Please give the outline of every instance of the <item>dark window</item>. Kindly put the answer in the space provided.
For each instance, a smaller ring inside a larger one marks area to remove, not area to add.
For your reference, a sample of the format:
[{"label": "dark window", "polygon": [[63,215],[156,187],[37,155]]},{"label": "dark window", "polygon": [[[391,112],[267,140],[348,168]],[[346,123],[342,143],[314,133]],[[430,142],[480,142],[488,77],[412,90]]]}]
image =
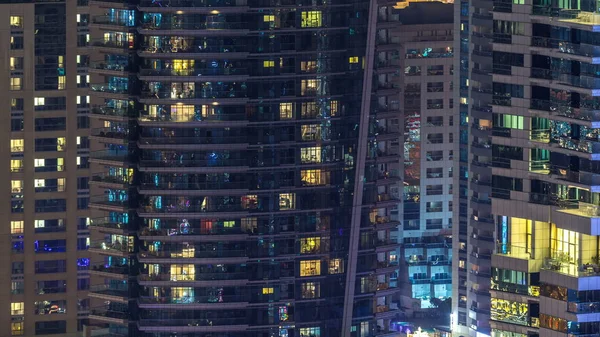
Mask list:
[{"label": "dark window", "polygon": [[35,118],[35,131],[60,131],[66,129],[66,117],[59,117],[55,118]]},{"label": "dark window", "polygon": [[65,320],[55,321],[35,322],[35,335],[60,334],[65,334],[67,325]]},{"label": "dark window", "polygon": [[43,274],[44,273],[57,273],[66,272],[67,270],[66,264],[66,260],[48,260],[44,261],[35,261],[35,273]]},{"label": "dark window", "polygon": [[35,212],[62,212],[66,211],[66,199],[43,199],[41,200],[35,200]]},{"label": "dark window", "polygon": [[24,122],[23,118],[12,118],[11,121],[11,131],[23,131],[24,127]]}]

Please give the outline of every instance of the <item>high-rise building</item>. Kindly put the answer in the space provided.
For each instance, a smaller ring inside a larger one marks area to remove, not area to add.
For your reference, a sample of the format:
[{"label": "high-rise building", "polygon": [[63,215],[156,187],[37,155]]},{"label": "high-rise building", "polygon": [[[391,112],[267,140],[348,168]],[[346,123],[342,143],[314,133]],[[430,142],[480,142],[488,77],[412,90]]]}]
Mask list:
[{"label": "high-rise building", "polygon": [[136,2],[91,1],[89,7],[92,147],[91,152],[91,258],[90,324],[93,335],[172,337],[371,336],[389,334],[391,322],[401,311],[397,298],[399,177],[401,164],[399,89],[394,85],[393,57],[399,46],[389,31],[394,25],[391,6],[373,1],[265,0],[143,0]]},{"label": "high-rise building", "polygon": [[2,272],[0,276],[2,310],[0,310],[0,336],[40,336],[54,334],[74,337],[83,328],[88,312],[87,290],[89,286],[87,249],[88,241],[88,175],[87,156],[89,126],[88,113],[87,63],[79,42],[86,38],[85,14],[75,1],[0,1],[2,61],[0,91],[4,93],[0,105],[3,112],[0,117],[0,136],[4,145],[0,147],[2,158],[0,188],[3,198],[0,214],[5,222],[0,229]]},{"label": "high-rise building", "polygon": [[399,43],[399,62],[400,72],[399,81],[402,91],[402,108],[404,112],[403,139],[403,201],[401,205],[402,223],[400,234],[402,257],[406,264],[401,269],[401,296],[406,318],[418,317],[438,305],[433,299],[444,300],[451,297],[452,229],[454,166],[448,163],[453,163],[458,125],[454,118],[453,95],[453,5],[440,2],[411,2],[397,5],[396,13],[399,24],[392,33]]},{"label": "high-rise building", "polygon": [[469,335],[516,336],[555,336],[596,334],[600,325],[596,297],[600,292],[599,248],[597,223],[600,218],[598,188],[598,127],[597,118],[599,109],[598,90],[597,42],[599,23],[596,4],[535,1],[495,1],[493,5],[473,0],[469,7],[471,50],[469,120],[471,124],[471,210],[467,249],[469,253],[466,266],[469,271],[467,306]]}]

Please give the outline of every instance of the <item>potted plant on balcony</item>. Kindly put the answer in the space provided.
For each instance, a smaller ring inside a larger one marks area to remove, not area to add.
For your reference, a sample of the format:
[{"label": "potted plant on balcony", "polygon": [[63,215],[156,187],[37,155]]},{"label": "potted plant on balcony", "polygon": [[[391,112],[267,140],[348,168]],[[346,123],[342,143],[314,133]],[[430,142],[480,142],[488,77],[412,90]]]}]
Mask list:
[{"label": "potted plant on balcony", "polygon": [[569,253],[563,252],[559,252],[556,257],[557,265],[558,268],[557,269],[559,270],[565,265],[569,264],[571,260]]}]

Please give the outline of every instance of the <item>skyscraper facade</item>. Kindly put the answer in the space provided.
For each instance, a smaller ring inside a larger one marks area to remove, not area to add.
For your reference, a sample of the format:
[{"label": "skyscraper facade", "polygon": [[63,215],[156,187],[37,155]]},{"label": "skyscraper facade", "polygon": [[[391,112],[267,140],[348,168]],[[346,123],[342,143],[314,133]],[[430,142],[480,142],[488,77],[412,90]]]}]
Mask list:
[{"label": "skyscraper facade", "polygon": [[0,336],[29,336],[55,334],[74,336],[83,329],[88,312],[87,290],[89,285],[87,246],[88,242],[88,170],[87,161],[89,125],[87,99],[87,64],[85,60],[85,51],[79,41],[85,41],[86,31],[84,10],[74,1],[1,1],[0,7],[2,26],[0,37],[3,52],[0,89],[4,95],[0,103],[3,112],[0,118],[2,145],[0,151],[2,158],[0,188],[4,193],[0,214],[5,221],[0,229],[2,272],[0,279],[2,306],[0,313]]},{"label": "skyscraper facade", "polygon": [[445,299],[451,297],[452,227],[454,166],[448,163],[453,163],[455,140],[458,128],[454,118],[453,75],[454,70],[453,21],[452,5],[439,2],[407,2],[396,5],[399,24],[393,33],[400,44],[398,60],[400,68],[399,81],[402,90],[401,103],[404,111],[403,164],[403,201],[401,205],[402,223],[400,235],[402,256],[406,266],[400,270],[402,285],[400,295],[407,319],[424,314],[437,304],[433,299]]},{"label": "skyscraper facade", "polygon": [[398,45],[389,37],[391,7],[371,1],[315,1],[143,0],[139,3],[92,1],[89,7],[92,147],[91,152],[91,254],[90,328],[95,335],[126,336],[371,336],[388,332],[390,323],[401,310],[394,296],[398,271],[397,228],[400,162],[398,93],[386,69]]},{"label": "skyscraper facade", "polygon": [[468,282],[467,308],[469,315],[467,324],[471,335],[514,336],[536,335],[547,336],[597,334],[599,323],[595,298],[600,290],[600,270],[598,264],[598,233],[596,223],[599,216],[597,187],[598,132],[597,73],[597,3],[525,2],[494,2],[492,7],[472,1],[469,13],[471,24],[470,121],[472,125],[471,178],[489,185],[491,190],[476,189],[480,184],[471,182],[471,202],[472,216],[470,220],[467,269],[474,278]]}]

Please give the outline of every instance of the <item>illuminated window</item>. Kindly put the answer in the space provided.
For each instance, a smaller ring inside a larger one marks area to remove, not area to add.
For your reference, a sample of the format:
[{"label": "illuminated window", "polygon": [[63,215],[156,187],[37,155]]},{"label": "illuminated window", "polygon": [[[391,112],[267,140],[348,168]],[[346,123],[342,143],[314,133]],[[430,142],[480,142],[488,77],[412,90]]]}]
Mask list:
[{"label": "illuminated window", "polygon": [[65,149],[65,145],[66,141],[65,137],[58,137],[56,141],[57,145],[57,151],[64,151]]},{"label": "illuminated window", "polygon": [[320,87],[320,79],[307,79],[301,81],[301,95],[316,95]]},{"label": "illuminated window", "polygon": [[312,72],[316,71],[317,67],[317,62],[315,61],[302,61],[301,64],[301,71],[306,72]]},{"label": "illuminated window", "polygon": [[12,180],[11,183],[11,193],[22,193],[23,189],[23,181],[21,180]]},{"label": "illuminated window", "polygon": [[551,230],[551,249],[552,257],[564,263],[576,263],[579,259],[579,249],[580,233],[560,228],[558,228],[553,223]]},{"label": "illuminated window", "polygon": [[10,57],[10,69],[13,70],[19,70],[23,69],[23,58],[21,57]]},{"label": "illuminated window", "polygon": [[262,294],[265,295],[273,294],[274,292],[274,288],[272,287],[263,287],[262,290]]},{"label": "illuminated window", "polygon": [[24,221],[11,221],[11,234],[22,234],[24,231]]},{"label": "illuminated window", "polygon": [[58,90],[64,90],[66,87],[66,76],[58,76]]},{"label": "illuminated window", "polygon": [[275,16],[273,15],[264,15],[263,17],[263,21],[266,22],[274,22],[275,20]]},{"label": "illuminated window", "polygon": [[460,259],[459,262],[459,268],[464,269],[466,268],[465,260]]},{"label": "illuminated window", "polygon": [[11,335],[14,336],[19,336],[24,335],[24,322],[20,321],[22,322],[11,322]]},{"label": "illuminated window", "polygon": [[242,208],[247,209],[256,209],[258,205],[258,199],[257,195],[245,195],[247,196],[242,196],[241,199]]},{"label": "illuminated window", "polygon": [[311,124],[309,125],[302,125],[301,128],[301,136],[303,141],[312,141],[321,140],[321,125],[317,124]]},{"label": "illuminated window", "polygon": [[311,186],[328,185],[330,182],[330,172],[324,172],[318,168],[314,170],[301,170],[301,180],[304,186]]},{"label": "illuminated window", "polygon": [[305,28],[308,27],[321,27],[322,25],[322,12],[320,11],[306,11],[301,13],[301,27]]},{"label": "illuminated window", "polygon": [[56,164],[57,171],[63,171],[64,169],[64,158],[56,158],[56,160],[57,166]]},{"label": "illuminated window", "polygon": [[280,103],[280,120],[285,120],[294,118],[293,117],[293,103]]},{"label": "illuminated window", "polygon": [[300,328],[300,335],[303,336],[320,337],[320,328],[318,327],[310,327],[308,328]]},{"label": "illuminated window", "polygon": [[172,303],[193,303],[194,301],[194,289],[191,287],[172,287],[171,290],[171,299]]},{"label": "illuminated window", "polygon": [[320,163],[322,162],[322,158],[321,153],[322,155],[321,147],[309,147],[307,148],[301,148],[301,163],[305,164],[306,163]]},{"label": "illuminated window", "polygon": [[223,227],[226,228],[234,228],[235,226],[235,221],[231,220],[232,221],[224,221],[223,223]]},{"label": "illuminated window", "polygon": [[11,159],[11,172],[21,172],[23,169],[23,161],[20,159]]},{"label": "illuminated window", "polygon": [[349,63],[351,64],[355,64],[359,63],[359,57],[357,56],[351,56],[353,57],[349,57]]},{"label": "illuminated window", "polygon": [[45,228],[45,220],[34,220],[34,228]]},{"label": "illuminated window", "polygon": [[34,100],[34,106],[44,106],[45,104],[45,98],[43,97],[35,97]]},{"label": "illuminated window", "polygon": [[304,238],[300,239],[300,252],[303,254],[313,254],[318,253],[320,248],[321,238],[319,237],[312,237],[308,238]]},{"label": "illuminated window", "polygon": [[11,315],[24,315],[24,302],[12,302],[11,305]]},{"label": "illuminated window", "polygon": [[295,209],[295,193],[281,193],[279,196],[279,206],[280,210],[291,210]]},{"label": "illuminated window", "polygon": [[316,282],[306,282],[301,285],[301,294],[303,299],[310,299],[319,298],[320,296],[320,283]]},{"label": "illuminated window", "polygon": [[10,24],[11,28],[23,28],[23,17],[21,16],[10,16]]},{"label": "illuminated window", "polygon": [[338,258],[337,259],[333,259],[329,261],[329,274],[336,274],[343,273],[344,271],[344,264],[342,259]]},{"label": "illuminated window", "polygon": [[314,102],[304,102],[306,103],[302,103],[301,116],[301,118],[313,118],[317,117],[319,113],[319,109],[316,103]]},{"label": "illuminated window", "polygon": [[45,165],[45,159],[34,159],[34,167],[44,167]]},{"label": "illuminated window", "polygon": [[11,77],[10,80],[10,90],[16,91],[17,90],[21,90],[22,88],[22,78],[18,77]]},{"label": "illuminated window", "polygon": [[319,260],[308,260],[306,261],[300,261],[300,275],[301,277],[308,276],[317,276],[321,275],[321,261]]},{"label": "illuminated window", "polygon": [[263,67],[266,68],[270,68],[274,67],[275,62],[271,60],[267,60],[263,61]]},{"label": "illuminated window", "polygon": [[23,152],[24,150],[24,140],[22,139],[11,139],[10,142],[11,148],[11,152]]},{"label": "illuminated window", "polygon": [[170,273],[171,281],[191,281],[195,280],[195,266],[192,264],[172,264],[170,267]]}]

